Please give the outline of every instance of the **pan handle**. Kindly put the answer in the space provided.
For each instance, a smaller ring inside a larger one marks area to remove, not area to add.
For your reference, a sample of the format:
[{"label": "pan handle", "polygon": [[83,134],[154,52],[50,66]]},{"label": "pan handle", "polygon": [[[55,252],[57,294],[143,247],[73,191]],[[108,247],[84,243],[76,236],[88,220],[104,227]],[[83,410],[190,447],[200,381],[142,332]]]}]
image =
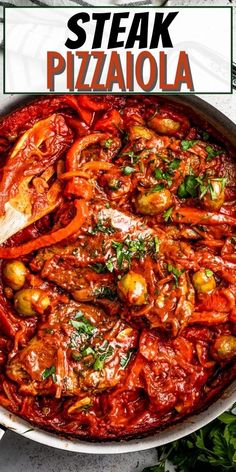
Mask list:
[{"label": "pan handle", "polygon": [[6,431],[6,430],[1,424],[0,427],[0,441],[1,439],[5,433]]}]

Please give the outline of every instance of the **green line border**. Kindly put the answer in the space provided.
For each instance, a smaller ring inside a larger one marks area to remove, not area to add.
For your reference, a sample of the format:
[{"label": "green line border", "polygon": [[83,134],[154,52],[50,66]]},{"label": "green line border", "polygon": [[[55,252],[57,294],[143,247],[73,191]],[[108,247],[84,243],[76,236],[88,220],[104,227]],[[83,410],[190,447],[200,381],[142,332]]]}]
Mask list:
[{"label": "green line border", "polygon": [[[214,5],[202,5],[204,6],[197,5],[173,6],[175,5],[157,7],[153,5],[147,6],[110,6],[106,5],[96,6],[90,5],[85,7],[81,5],[75,6],[52,6],[47,5],[43,6],[3,6],[3,38],[4,42],[3,59],[3,95],[63,95],[67,94],[70,95],[91,94],[102,95],[106,94],[117,95],[123,94],[130,95],[148,94],[149,95],[218,95],[232,95],[233,93],[232,79],[233,53],[233,10],[234,6]],[[230,53],[231,61],[230,67],[231,87],[230,92],[180,92],[175,91],[171,92],[161,91],[163,92],[147,92],[143,91],[135,92],[131,91],[121,92],[112,92],[106,91],[102,92],[88,91],[84,91],[48,92],[6,92],[5,88],[6,78],[5,58],[6,56],[6,43],[5,24],[6,18],[5,11],[12,8],[25,9],[34,9],[38,8],[43,9],[63,8],[72,9],[100,9],[107,8],[117,10],[123,8],[132,9],[130,8],[142,9],[146,8],[159,10],[164,9],[169,9],[173,8],[176,9],[193,8],[210,9],[215,8],[226,9],[230,9],[231,13],[230,17],[231,39],[231,55]]]}]

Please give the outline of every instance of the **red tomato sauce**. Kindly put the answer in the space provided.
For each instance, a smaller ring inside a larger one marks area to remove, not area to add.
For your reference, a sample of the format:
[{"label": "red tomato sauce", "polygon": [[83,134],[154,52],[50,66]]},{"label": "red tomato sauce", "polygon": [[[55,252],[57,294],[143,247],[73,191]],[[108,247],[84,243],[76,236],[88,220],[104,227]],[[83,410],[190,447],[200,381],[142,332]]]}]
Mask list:
[{"label": "red tomato sauce", "polygon": [[[0,143],[3,156],[0,187],[1,260],[0,311],[0,404],[35,425],[65,435],[92,440],[116,439],[138,437],[166,427],[203,408],[215,399],[236,376],[236,308],[236,229],[236,167],[233,153],[205,122],[203,128],[181,109],[156,97],[142,96],[65,96],[41,98],[15,111],[0,121]],[[8,220],[10,210],[23,217],[18,224]]]}]

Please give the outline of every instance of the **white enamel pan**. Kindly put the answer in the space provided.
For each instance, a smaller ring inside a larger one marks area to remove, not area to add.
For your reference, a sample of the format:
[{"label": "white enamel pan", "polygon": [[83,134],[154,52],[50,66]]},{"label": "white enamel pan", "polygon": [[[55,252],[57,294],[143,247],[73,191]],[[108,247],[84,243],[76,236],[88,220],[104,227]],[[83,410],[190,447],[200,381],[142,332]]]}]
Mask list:
[{"label": "white enamel pan", "polygon": [[[192,416],[175,425],[168,427],[164,430],[156,433],[144,438],[117,442],[113,441],[107,442],[91,442],[74,439],[69,440],[52,433],[46,432],[35,427],[4,409],[0,406],[0,439],[4,432],[8,429],[42,444],[68,451],[93,454],[104,454],[125,453],[144,450],[162,445],[168,443],[185,436],[191,433],[207,424],[233,405],[236,400],[236,379],[222,394],[214,403],[202,412]],[[196,96],[190,95],[181,95],[175,96],[169,95],[166,99],[179,105],[185,107],[189,113],[197,116],[200,121],[206,121],[212,125],[216,131],[223,135],[231,146],[236,149],[236,125],[215,108]],[[3,100],[0,113],[2,116],[8,113],[18,106],[25,102],[32,100],[33,96],[10,96]]]}]

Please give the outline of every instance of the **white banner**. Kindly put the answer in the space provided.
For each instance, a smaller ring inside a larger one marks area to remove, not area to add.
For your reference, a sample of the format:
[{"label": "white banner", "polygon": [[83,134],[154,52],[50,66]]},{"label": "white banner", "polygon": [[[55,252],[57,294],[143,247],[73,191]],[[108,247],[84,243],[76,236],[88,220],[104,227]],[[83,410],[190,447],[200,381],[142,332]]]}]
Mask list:
[{"label": "white banner", "polygon": [[89,92],[108,93],[130,93],[134,92],[165,93],[231,93],[231,7],[167,7],[163,8],[141,7],[109,7],[47,8],[5,8],[5,70],[4,93],[85,93]]}]

